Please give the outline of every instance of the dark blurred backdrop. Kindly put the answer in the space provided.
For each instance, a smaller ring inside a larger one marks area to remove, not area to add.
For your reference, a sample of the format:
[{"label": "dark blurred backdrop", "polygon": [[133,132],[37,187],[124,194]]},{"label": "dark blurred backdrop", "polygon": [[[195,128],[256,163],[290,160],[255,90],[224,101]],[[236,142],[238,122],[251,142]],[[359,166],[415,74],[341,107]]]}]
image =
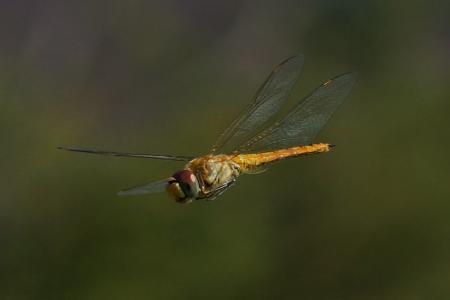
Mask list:
[{"label": "dark blurred backdrop", "polygon": [[[450,144],[450,22],[448,1],[181,1],[108,1],[4,0],[0,2],[0,155],[1,159],[0,236],[0,299],[450,299],[450,177],[448,151]],[[164,194],[122,199],[114,194],[120,189],[168,176],[183,165],[171,162],[101,157],[57,151],[56,145],[91,147],[121,151],[190,155],[205,154],[221,131],[246,104],[275,64],[298,51],[305,54],[306,62],[301,81],[291,98],[291,104],[328,78],[347,71],[359,71],[359,80],[351,95],[317,140],[339,145],[329,154],[280,163],[262,175],[242,177],[237,185],[214,202],[177,205]]]}]

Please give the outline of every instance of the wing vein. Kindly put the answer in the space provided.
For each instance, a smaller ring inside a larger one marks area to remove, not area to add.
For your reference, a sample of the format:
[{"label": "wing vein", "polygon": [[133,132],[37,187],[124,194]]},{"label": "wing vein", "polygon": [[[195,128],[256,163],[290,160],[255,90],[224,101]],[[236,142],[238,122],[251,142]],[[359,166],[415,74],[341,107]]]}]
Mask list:
[{"label": "wing vein", "polygon": [[253,132],[260,130],[280,109],[287,99],[289,93],[299,78],[304,59],[303,55],[299,54],[285,60],[276,67],[274,69],[257,91],[252,101],[227,128],[219,137],[217,141],[214,145],[211,152],[214,153],[220,150],[222,151],[226,150],[231,151],[251,137]]}]

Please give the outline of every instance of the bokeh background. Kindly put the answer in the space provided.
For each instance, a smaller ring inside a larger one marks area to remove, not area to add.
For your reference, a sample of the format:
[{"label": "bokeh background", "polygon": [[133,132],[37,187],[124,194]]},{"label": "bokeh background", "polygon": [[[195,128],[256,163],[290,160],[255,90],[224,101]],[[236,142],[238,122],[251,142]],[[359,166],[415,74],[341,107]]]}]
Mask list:
[{"label": "bokeh background", "polygon": [[[448,1],[181,1],[106,1],[7,0],[0,2],[0,155],[1,159],[0,236],[0,299],[450,299],[450,176],[448,155],[450,144],[450,6]],[[352,94],[316,140],[338,144],[332,153],[277,164],[263,175],[243,176],[237,184],[215,202],[178,205],[163,195],[128,198],[116,197],[117,190],[167,176],[183,166],[175,162],[101,157],[57,151],[56,145],[90,147],[120,151],[189,155],[205,154],[222,130],[246,104],[275,64],[298,51],[307,57],[302,77],[291,98],[291,105],[328,78],[347,71],[358,71],[359,79]]]}]

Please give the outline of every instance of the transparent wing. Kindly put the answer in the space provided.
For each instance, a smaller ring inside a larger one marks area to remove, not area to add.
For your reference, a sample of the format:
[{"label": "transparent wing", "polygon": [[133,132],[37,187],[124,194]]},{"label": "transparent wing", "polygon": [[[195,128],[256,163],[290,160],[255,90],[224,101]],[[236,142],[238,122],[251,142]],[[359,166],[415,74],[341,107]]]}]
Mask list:
[{"label": "transparent wing", "polygon": [[166,179],[164,180],[163,180],[151,182],[141,186],[138,186],[124,190],[121,191],[117,194],[121,196],[132,195],[139,195],[153,193],[157,193],[165,191],[166,188],[168,184],[168,180]]},{"label": "transparent wing", "polygon": [[258,90],[249,106],[238,116],[220,136],[218,140],[214,145],[211,152],[215,153],[219,151],[224,152],[229,152],[234,149],[246,139],[250,138],[255,131],[260,130],[263,125],[278,111],[287,98],[289,93],[299,78],[304,59],[303,55],[299,54],[287,59],[277,66]]},{"label": "transparent wing", "polygon": [[347,73],[329,80],[323,84],[296,106],[285,118],[266,129],[236,149],[239,152],[268,150],[286,148],[301,145],[305,145],[311,143],[312,141],[327,122],[349,93],[355,81],[356,73]]},{"label": "transparent wing", "polygon": [[162,155],[140,154],[128,153],[108,151],[88,149],[79,148],[61,147],[57,147],[57,149],[75,152],[94,154],[110,156],[125,157],[141,158],[158,159],[165,160],[184,161],[188,161],[193,159],[193,157],[180,156]]}]

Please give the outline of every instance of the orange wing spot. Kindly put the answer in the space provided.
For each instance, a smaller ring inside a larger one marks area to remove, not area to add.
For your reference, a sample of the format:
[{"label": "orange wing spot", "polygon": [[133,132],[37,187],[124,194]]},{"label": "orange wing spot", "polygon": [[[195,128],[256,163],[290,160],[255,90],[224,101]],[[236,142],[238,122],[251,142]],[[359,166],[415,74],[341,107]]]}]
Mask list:
[{"label": "orange wing spot", "polygon": [[329,85],[332,81],[333,80],[330,80],[326,81],[324,84],[323,82],[323,86],[325,86]]}]

